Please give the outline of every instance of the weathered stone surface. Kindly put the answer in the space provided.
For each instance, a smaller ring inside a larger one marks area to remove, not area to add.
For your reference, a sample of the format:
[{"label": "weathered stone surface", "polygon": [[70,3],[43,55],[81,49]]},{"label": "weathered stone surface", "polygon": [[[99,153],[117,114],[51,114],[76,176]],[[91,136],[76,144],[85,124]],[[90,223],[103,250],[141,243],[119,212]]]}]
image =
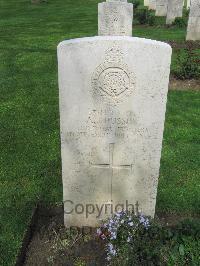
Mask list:
[{"label": "weathered stone surface", "polygon": [[189,40],[200,40],[200,1],[198,0],[191,0],[190,12],[189,17],[187,31],[187,35],[186,39]]},{"label": "weathered stone surface", "polygon": [[[114,211],[117,204],[134,204],[139,203],[139,208],[144,214],[154,216],[164,124],[170,67],[171,49],[169,45],[160,42],[138,38],[114,36],[77,39],[61,42],[58,47],[58,59],[60,102],[60,112],[63,190],[65,206],[65,226],[97,226],[100,220],[111,214],[111,205]],[[86,208],[94,214],[86,215]],[[107,206],[107,213],[104,212]]]},{"label": "weathered stone surface", "polygon": [[149,0],[149,5],[148,5],[150,10],[156,10],[156,0]]},{"label": "weathered stone surface", "polygon": [[112,2],[110,1],[111,2],[106,2],[98,4],[98,35],[103,36],[132,36],[132,30],[133,10],[133,5],[130,3],[117,2],[117,1]]},{"label": "weathered stone surface", "polygon": [[167,24],[172,24],[174,22],[175,18],[180,17],[182,17],[183,5],[183,1],[181,0],[168,0],[167,14],[166,23]]},{"label": "weathered stone surface", "polygon": [[156,0],[156,11],[155,15],[158,16],[166,16],[167,14],[167,5],[168,1],[166,0]]},{"label": "weathered stone surface", "polygon": [[149,6],[149,0],[144,0],[144,6]]}]

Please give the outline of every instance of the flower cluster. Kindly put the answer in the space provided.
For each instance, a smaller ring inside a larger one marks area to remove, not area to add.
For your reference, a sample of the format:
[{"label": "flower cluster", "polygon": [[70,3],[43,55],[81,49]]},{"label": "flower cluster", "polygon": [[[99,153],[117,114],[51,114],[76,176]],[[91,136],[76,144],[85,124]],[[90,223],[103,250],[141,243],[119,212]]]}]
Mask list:
[{"label": "flower cluster", "polygon": [[140,213],[136,216],[133,214],[128,213],[123,211],[113,214],[115,215],[101,226],[102,227],[97,229],[97,233],[100,238],[104,240],[107,240],[106,246],[107,256],[107,260],[111,260],[112,258],[113,257],[117,255],[117,242],[119,238],[124,240],[127,244],[131,244],[134,240],[134,235],[139,227],[140,226],[141,228],[141,226],[146,229],[150,226],[150,222],[149,219]]},{"label": "flower cluster", "polygon": [[139,222],[144,225],[144,226],[146,229],[150,226],[149,219],[143,215],[141,214],[139,214]]}]

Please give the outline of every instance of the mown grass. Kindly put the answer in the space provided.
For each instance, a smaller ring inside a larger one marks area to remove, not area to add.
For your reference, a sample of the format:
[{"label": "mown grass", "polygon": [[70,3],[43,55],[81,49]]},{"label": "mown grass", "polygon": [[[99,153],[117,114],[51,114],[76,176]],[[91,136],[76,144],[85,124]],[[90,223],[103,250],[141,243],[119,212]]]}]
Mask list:
[{"label": "mown grass", "polygon": [[200,92],[193,92],[185,91],[187,92],[173,91],[168,94],[168,100],[164,135],[159,186],[157,200],[157,210],[160,211],[183,213],[187,214],[189,212],[196,215],[200,210],[199,205],[200,207],[200,175],[199,171],[200,155],[200,130],[199,126],[200,108]]},{"label": "mown grass", "polygon": [[152,39],[162,41],[168,41],[172,40],[178,42],[184,42],[185,40],[186,32],[186,28],[168,27],[151,26],[147,26],[135,25],[135,27],[133,29],[133,35],[139,37]]},{"label": "mown grass", "polygon": [[[0,206],[0,265],[13,265],[33,208],[38,200],[49,202],[60,202],[62,198],[61,168],[60,155],[58,94],[56,47],[60,40],[88,36],[97,35],[97,4],[98,0],[49,0],[47,4],[32,5],[29,0],[0,0],[0,78],[1,100],[0,111],[1,133]],[[198,105],[200,101],[200,95],[196,92],[170,92],[169,96],[161,171],[161,175],[158,192],[158,210],[182,212],[197,212],[199,203],[198,188],[198,136]],[[171,29],[155,27],[136,26],[134,35],[162,40],[177,40],[184,41],[185,30],[179,29]]]}]

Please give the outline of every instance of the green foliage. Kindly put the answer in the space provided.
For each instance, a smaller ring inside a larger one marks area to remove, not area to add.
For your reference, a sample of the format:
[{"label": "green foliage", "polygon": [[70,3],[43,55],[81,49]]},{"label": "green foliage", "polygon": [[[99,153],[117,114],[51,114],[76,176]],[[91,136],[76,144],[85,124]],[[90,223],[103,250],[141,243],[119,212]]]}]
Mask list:
[{"label": "green foliage", "polygon": [[189,15],[190,9],[183,9],[183,16],[188,17]]},{"label": "green foliage", "polygon": [[[200,242],[200,221],[196,219],[186,220],[171,228],[162,226],[152,220],[143,217],[143,223],[141,218],[127,216],[126,214],[116,220],[115,216],[109,220],[107,225],[108,231],[105,235],[107,235],[106,242],[107,240],[108,253],[108,257],[110,261],[110,265],[135,265],[135,266],[139,265],[143,266],[150,265],[198,265]],[[112,238],[115,234],[113,234],[116,226],[116,238]],[[148,226],[145,225],[144,221],[148,221]]]},{"label": "green foliage", "polygon": [[186,27],[187,23],[185,19],[184,18],[180,18],[179,17],[175,18],[175,21],[173,23],[173,25],[179,27],[177,28],[182,28]]},{"label": "green foliage", "polygon": [[183,16],[181,17],[185,18],[186,22],[188,20],[189,16],[190,9],[188,9],[184,8],[183,11]]},{"label": "green foliage", "polygon": [[145,25],[139,25],[139,23],[136,17],[136,13],[134,16],[134,21],[133,30],[134,36],[145,38],[153,39],[161,41],[175,41],[179,43],[181,43],[185,40],[186,32],[186,28],[182,28],[172,27],[169,28],[163,25],[162,27],[157,18],[159,18],[160,21],[160,17],[156,17],[155,16],[156,22],[156,23],[154,26],[148,27],[144,24]]},{"label": "green foliage", "polygon": [[200,220],[196,219],[185,219],[185,220],[178,224],[176,228],[176,229],[178,233],[179,237],[181,237],[185,235],[185,236],[189,236],[192,235],[196,237],[194,238],[199,238],[200,240]]},{"label": "green foliage", "polygon": [[155,25],[155,17],[154,13],[153,13],[147,9],[145,8],[140,8],[142,9],[137,9],[135,13],[135,17],[138,22],[142,25],[147,24],[152,26]]},{"label": "green foliage", "polygon": [[152,265],[157,265],[161,264],[162,260],[160,253],[163,240],[167,238],[167,232],[162,228],[158,225],[154,225],[152,221],[150,226],[147,230],[141,223],[132,233],[132,240],[129,242],[124,238],[122,236],[126,235],[126,227],[120,228],[117,239],[115,243],[117,251],[117,257],[112,259],[114,266],[116,261],[118,265],[148,265],[151,261]]},{"label": "green foliage", "polygon": [[148,23],[147,14],[148,11],[145,9],[139,9],[135,14],[136,19],[138,20],[141,25],[146,24]]},{"label": "green foliage", "polygon": [[136,9],[138,8],[140,4],[140,0],[132,0],[133,8],[134,6],[134,12],[135,10]]},{"label": "green foliage", "polygon": [[189,79],[196,78],[196,79],[200,78],[200,58],[199,53],[192,49],[191,46],[192,45],[188,45],[186,49],[183,49],[178,51],[176,61],[177,61],[176,66],[176,68],[173,72],[176,77],[180,79]]},{"label": "green foliage", "polygon": [[155,25],[156,22],[155,15],[151,13],[149,13],[148,20],[148,24],[151,26]]},{"label": "green foliage", "polygon": [[182,17],[179,17],[175,18],[174,22],[173,22],[172,26],[175,26],[177,28],[181,28],[179,29],[184,28],[186,29],[187,27],[188,22],[189,10],[185,9],[183,9],[183,12]]}]

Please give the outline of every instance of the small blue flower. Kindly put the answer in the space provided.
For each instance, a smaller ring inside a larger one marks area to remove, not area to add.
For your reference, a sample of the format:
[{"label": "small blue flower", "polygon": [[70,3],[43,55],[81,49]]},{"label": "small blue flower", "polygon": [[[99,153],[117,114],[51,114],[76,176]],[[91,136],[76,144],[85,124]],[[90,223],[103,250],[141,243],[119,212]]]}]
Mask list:
[{"label": "small blue flower", "polygon": [[102,234],[102,232],[100,228],[97,229],[97,234],[100,235]]},{"label": "small blue flower", "polygon": [[128,237],[127,240],[128,244],[131,240],[131,237]]},{"label": "small blue flower", "polygon": [[122,214],[121,212],[117,212],[116,215],[119,219],[120,218]]},{"label": "small blue flower", "polygon": [[109,255],[115,256],[117,252],[116,251],[112,243],[108,243],[108,249]]},{"label": "small blue flower", "polygon": [[128,224],[129,226],[133,226],[135,224],[133,222],[129,222]]},{"label": "small blue flower", "polygon": [[140,215],[139,220],[140,223],[144,225],[145,228],[148,228],[150,226],[149,221],[149,219],[144,217],[145,216]]}]

